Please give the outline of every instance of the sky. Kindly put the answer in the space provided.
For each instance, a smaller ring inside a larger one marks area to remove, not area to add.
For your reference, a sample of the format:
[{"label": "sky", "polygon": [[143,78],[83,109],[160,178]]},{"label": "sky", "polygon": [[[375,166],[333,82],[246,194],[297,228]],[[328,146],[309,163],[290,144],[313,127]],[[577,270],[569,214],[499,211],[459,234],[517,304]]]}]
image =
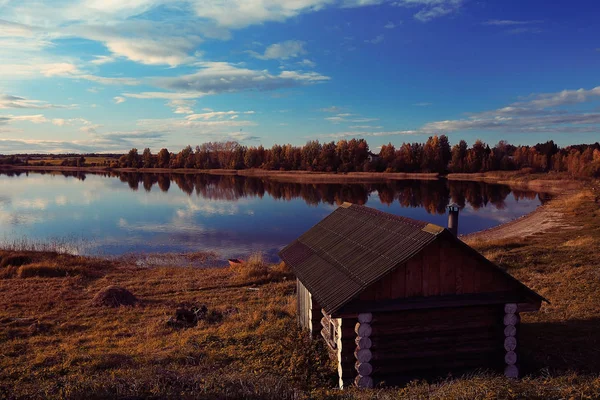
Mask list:
[{"label": "sky", "polygon": [[132,148],[158,150],[165,147],[172,151],[210,141],[235,140],[247,146],[282,144],[302,145],[309,140],[331,141],[365,137],[374,152],[384,143],[423,142],[433,134],[446,134],[453,144],[464,138],[470,145],[478,138],[492,145],[503,139],[515,144],[533,144],[551,139],[562,145],[600,141],[600,24],[596,23],[600,10],[598,1],[480,0],[253,0],[0,0],[0,153],[124,152]]}]

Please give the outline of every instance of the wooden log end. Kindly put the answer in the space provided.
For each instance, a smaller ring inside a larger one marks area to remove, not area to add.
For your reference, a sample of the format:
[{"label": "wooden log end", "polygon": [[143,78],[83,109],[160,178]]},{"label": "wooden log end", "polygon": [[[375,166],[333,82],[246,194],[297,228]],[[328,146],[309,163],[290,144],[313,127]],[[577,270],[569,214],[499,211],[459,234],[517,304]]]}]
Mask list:
[{"label": "wooden log end", "polygon": [[366,363],[370,362],[372,358],[372,354],[371,350],[367,349],[359,349],[355,350],[354,355],[357,361],[362,363]]},{"label": "wooden log end", "polygon": [[355,385],[359,388],[373,388],[373,379],[369,376],[364,376],[358,375],[355,379]]},{"label": "wooden log end", "polygon": [[510,337],[506,337],[504,341],[504,347],[507,352],[512,352],[516,349],[517,345],[517,341],[515,337],[513,336],[508,336]]},{"label": "wooden log end", "polygon": [[358,314],[358,319],[359,323],[371,323],[373,318],[372,314],[370,313],[362,313]]},{"label": "wooden log end", "polygon": [[506,353],[505,358],[504,358],[507,365],[512,365],[516,364],[517,360],[517,355],[514,351],[510,351]]},{"label": "wooden log end", "polygon": [[505,314],[504,319],[504,324],[505,326],[512,325],[517,325],[519,321],[519,317],[518,314]]},{"label": "wooden log end", "polygon": [[505,337],[512,337],[516,336],[516,334],[517,330],[515,325],[507,325],[504,330],[504,333]]},{"label": "wooden log end", "polygon": [[355,368],[359,375],[364,376],[368,376],[372,374],[373,370],[373,368],[371,364],[367,362],[366,363],[362,363],[358,361],[355,364]]},{"label": "wooden log end", "polygon": [[372,328],[370,324],[366,323],[357,323],[355,326],[355,333],[360,337],[367,337],[371,336],[372,332]]},{"label": "wooden log end", "polygon": [[508,378],[513,379],[517,379],[519,376],[519,371],[517,366],[515,365],[509,365],[505,368],[504,373],[504,375]]},{"label": "wooden log end", "polygon": [[368,337],[363,337],[357,336],[355,340],[355,343],[358,349],[370,349],[372,346],[372,340]]},{"label": "wooden log end", "polygon": [[504,310],[506,314],[513,314],[517,313],[518,309],[518,305],[515,303],[507,303],[509,304],[505,304]]}]

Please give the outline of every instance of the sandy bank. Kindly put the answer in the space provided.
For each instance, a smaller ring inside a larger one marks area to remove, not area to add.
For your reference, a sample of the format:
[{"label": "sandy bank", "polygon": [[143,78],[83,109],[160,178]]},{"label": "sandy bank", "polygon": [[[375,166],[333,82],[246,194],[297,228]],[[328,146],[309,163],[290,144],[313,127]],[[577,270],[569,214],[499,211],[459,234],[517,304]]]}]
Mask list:
[{"label": "sandy bank", "polygon": [[[564,205],[581,194],[583,188],[581,183],[570,181],[562,181],[561,188],[557,185],[552,187],[552,192],[557,196],[545,204],[540,206],[532,212],[514,220],[492,228],[462,236],[461,239],[470,244],[476,242],[502,240],[515,237],[524,238],[529,236],[563,228],[570,229],[576,229],[573,225],[569,223],[564,213]],[[533,189],[529,182],[522,183],[526,188]],[[530,181],[535,184],[537,181]],[[511,184],[514,187],[519,185]],[[538,191],[541,186],[536,188]]]}]

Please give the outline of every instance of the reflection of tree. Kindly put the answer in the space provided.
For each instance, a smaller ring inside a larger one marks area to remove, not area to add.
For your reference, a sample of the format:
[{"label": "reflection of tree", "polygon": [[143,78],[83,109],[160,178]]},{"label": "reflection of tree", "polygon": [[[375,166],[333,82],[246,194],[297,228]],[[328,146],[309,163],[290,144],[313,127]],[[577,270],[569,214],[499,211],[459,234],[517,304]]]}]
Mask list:
[{"label": "reflection of tree", "polygon": [[142,174],[135,172],[126,172],[128,173],[123,173],[119,175],[119,179],[123,182],[127,183],[130,188],[134,191],[137,191],[139,187],[139,183],[141,180],[141,176]]},{"label": "reflection of tree", "polygon": [[513,190],[513,196],[516,201],[518,201],[522,199],[534,200],[536,197],[537,193],[535,192],[520,190]]},{"label": "reflection of tree", "polygon": [[[391,205],[397,200],[402,207],[423,208],[430,214],[445,214],[447,205],[452,201],[462,209],[468,204],[476,210],[490,203],[500,210],[506,207],[505,201],[511,190],[507,185],[488,184],[474,181],[422,180],[403,180],[364,184],[352,184],[292,183],[266,179],[233,175],[187,174],[175,174],[126,172],[122,173],[108,172],[99,174],[106,177],[117,177],[135,191],[141,182],[147,192],[156,184],[164,192],[168,191],[172,181],[186,194],[213,200],[235,201],[241,198],[252,197],[262,198],[266,193],[274,199],[288,201],[300,198],[310,205],[328,204],[332,205],[350,202],[357,204],[366,204],[370,195],[376,193],[381,203]],[[521,199],[535,200],[537,195],[543,204],[550,199],[549,195],[532,191],[512,190],[512,194],[517,201]],[[85,179],[85,174],[75,171],[64,171],[60,172],[46,172],[50,174]],[[4,171],[0,173],[7,176],[20,176],[20,171]]]},{"label": "reflection of tree", "polygon": [[142,178],[143,182],[143,186],[146,191],[150,192],[153,185],[158,182],[158,176],[155,174],[143,174]]},{"label": "reflection of tree", "polygon": [[166,174],[158,174],[157,179],[158,185],[162,192],[168,192],[168,191],[170,187],[170,176]]},{"label": "reflection of tree", "polygon": [[[401,207],[423,208],[430,214],[445,214],[447,205],[452,201],[462,208],[468,204],[475,209],[485,207],[489,202],[499,209],[506,208],[505,199],[511,192],[510,186],[471,181],[422,180],[404,180],[367,184],[320,184],[294,183],[258,178],[232,175],[188,174],[148,174],[124,173],[119,176],[123,182],[127,182],[133,190],[137,190],[137,180],[142,181],[147,191],[157,182],[162,191],[168,191],[172,179],[180,190],[189,195],[195,192],[198,197],[214,200],[234,201],[247,197],[263,197],[266,192],[274,199],[288,201],[301,197],[307,204],[316,205],[323,203],[337,205],[347,202],[358,204],[366,204],[371,194],[377,192],[380,201],[384,204],[391,205],[397,199]],[[516,190],[512,192],[516,199],[535,199],[537,192]]]},{"label": "reflection of tree", "polygon": [[448,187],[445,181],[440,180],[432,181],[415,181],[400,181],[396,183],[396,189],[398,196],[399,203],[404,207],[423,207],[428,213],[435,214],[445,214],[450,197]]}]

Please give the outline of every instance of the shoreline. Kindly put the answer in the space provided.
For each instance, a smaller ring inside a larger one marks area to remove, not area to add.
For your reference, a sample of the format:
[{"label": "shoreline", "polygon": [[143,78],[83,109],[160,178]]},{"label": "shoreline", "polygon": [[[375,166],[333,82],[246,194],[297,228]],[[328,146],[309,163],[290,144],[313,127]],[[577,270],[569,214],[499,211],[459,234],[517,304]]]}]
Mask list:
[{"label": "shoreline", "polygon": [[[584,187],[579,182],[563,182],[563,188],[553,187],[555,198],[551,199],[548,203],[541,205],[531,212],[515,219],[490,228],[464,235],[459,235],[460,239],[471,245],[476,242],[483,242],[498,241],[513,238],[525,238],[532,235],[544,233],[557,228],[565,228],[569,229],[572,225],[566,222],[564,213],[561,209],[562,204],[573,198],[583,191]],[[524,186],[531,189],[525,181]]]},{"label": "shoreline", "polygon": [[375,172],[349,172],[345,173],[329,172],[319,172],[299,170],[288,171],[253,169],[204,169],[204,170],[185,168],[172,169],[168,168],[126,168],[92,167],[44,166],[22,166],[0,165],[0,172],[12,171],[17,172],[76,172],[106,174],[115,173],[131,173],[182,174],[186,175],[203,174],[227,176],[238,176],[270,179],[294,183],[337,183],[352,182],[356,183],[401,180],[432,180],[445,179],[455,181],[472,181],[499,184],[505,184],[520,189],[537,190],[558,193],[564,190],[566,184],[568,189],[577,189],[581,183],[562,173],[529,173],[521,171],[493,171],[482,173],[451,173],[444,175],[437,173]]}]

